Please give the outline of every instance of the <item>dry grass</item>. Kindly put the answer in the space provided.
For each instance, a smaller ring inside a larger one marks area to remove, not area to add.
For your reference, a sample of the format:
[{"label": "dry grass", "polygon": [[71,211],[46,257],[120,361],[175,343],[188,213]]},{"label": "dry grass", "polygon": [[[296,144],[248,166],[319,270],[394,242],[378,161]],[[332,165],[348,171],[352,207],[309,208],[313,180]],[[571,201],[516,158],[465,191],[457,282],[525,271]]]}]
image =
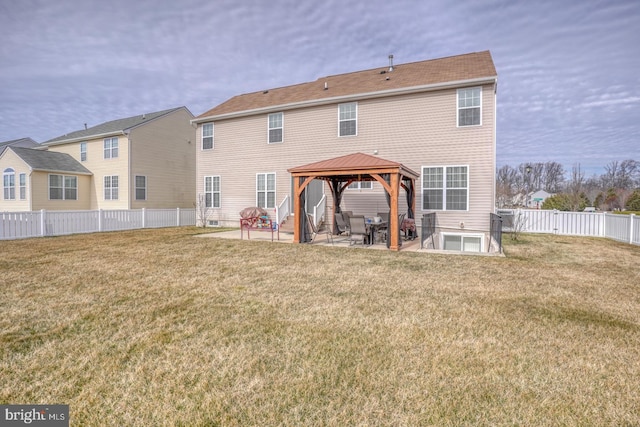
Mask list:
[{"label": "dry grass", "polygon": [[0,306],[0,403],[69,403],[72,425],[183,426],[310,425],[570,425],[640,425],[640,248],[601,239],[524,235],[519,242],[506,241],[506,258],[469,257],[196,238],[201,229],[181,228],[0,242],[1,291]]}]

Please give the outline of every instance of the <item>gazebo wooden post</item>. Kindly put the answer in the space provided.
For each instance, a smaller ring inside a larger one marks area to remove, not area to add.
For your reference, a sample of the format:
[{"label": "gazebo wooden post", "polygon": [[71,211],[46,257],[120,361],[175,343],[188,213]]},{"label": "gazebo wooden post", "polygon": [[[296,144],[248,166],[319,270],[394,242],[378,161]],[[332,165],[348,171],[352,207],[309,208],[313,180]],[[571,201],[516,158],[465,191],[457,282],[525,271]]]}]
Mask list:
[{"label": "gazebo wooden post", "polygon": [[301,190],[300,187],[300,177],[296,176],[294,178],[294,232],[293,243],[300,243],[300,218],[301,220],[300,197]]},{"label": "gazebo wooden post", "polygon": [[399,251],[399,234],[398,213],[399,173],[391,173],[390,185],[391,189],[390,196],[390,216],[389,220],[390,242],[390,250]]}]

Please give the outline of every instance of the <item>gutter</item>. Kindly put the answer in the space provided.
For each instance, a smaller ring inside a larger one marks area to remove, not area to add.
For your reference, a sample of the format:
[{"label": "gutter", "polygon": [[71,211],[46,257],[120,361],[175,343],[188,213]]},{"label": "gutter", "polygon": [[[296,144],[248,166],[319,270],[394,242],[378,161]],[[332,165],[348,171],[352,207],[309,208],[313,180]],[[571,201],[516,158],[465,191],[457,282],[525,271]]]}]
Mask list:
[{"label": "gutter", "polygon": [[46,142],[41,144],[48,146],[60,145],[68,143],[83,141],[111,136],[122,135],[127,135],[124,129],[119,131],[111,132],[101,134],[89,135],[63,140],[51,142]]},{"label": "gutter", "polygon": [[408,87],[397,89],[390,89],[374,92],[354,94],[312,100],[300,101],[286,104],[274,105],[253,109],[198,118],[191,120],[191,124],[196,124],[218,120],[242,117],[274,111],[284,111],[299,108],[324,105],[342,102],[380,98],[395,95],[400,95],[445,89],[483,83],[497,83],[497,76],[496,76],[434,84]]}]

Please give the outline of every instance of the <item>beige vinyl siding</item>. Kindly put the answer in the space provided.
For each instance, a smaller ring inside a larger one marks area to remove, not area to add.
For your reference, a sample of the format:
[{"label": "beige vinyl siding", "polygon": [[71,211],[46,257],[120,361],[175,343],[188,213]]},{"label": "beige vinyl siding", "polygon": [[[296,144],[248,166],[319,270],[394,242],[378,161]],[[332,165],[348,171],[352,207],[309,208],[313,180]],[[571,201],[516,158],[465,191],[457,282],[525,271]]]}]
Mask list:
[{"label": "beige vinyl siding", "polygon": [[[17,212],[27,211],[31,210],[30,202],[32,190],[31,191],[32,184],[30,179],[31,171],[28,165],[9,148],[7,148],[0,158],[0,211]],[[4,200],[4,190],[3,173],[6,168],[12,168],[15,172],[15,200]],[[26,174],[26,200],[20,200],[20,190],[19,175],[22,173]]]},{"label": "beige vinyl siding", "polygon": [[[129,137],[131,145],[131,169],[130,180],[131,208],[193,208],[196,200],[196,176],[195,172],[196,150],[199,145],[196,140],[195,129],[191,126],[190,121],[193,117],[186,109],[181,109],[156,119],[152,123],[132,129]],[[147,176],[147,201],[136,201],[135,196],[135,176]]]},{"label": "beige vinyl siding", "polygon": [[[494,84],[482,86],[482,126],[457,128],[456,89],[451,89],[358,101],[357,136],[338,137],[338,103],[294,110],[284,111],[284,142],[280,144],[266,144],[267,114],[217,121],[214,126],[214,150],[198,151],[198,193],[203,192],[203,175],[221,175],[222,205],[212,219],[236,221],[240,210],[255,203],[255,173],[260,172],[277,172],[277,204],[291,192],[291,181],[286,169],[317,161],[358,152],[373,155],[376,149],[379,157],[399,162],[421,174],[422,166],[465,165],[469,167],[469,210],[463,212],[437,211],[438,226],[458,229],[461,221],[465,222],[465,228],[487,230],[494,199],[493,184],[495,165]],[[375,182],[374,187],[378,195],[355,195],[346,190],[342,208],[356,212],[374,214],[386,206],[380,185]],[[416,219],[422,216],[421,180],[416,180]],[[402,195],[399,212],[406,212],[406,201]],[[198,141],[202,129],[198,125]],[[325,193],[330,194],[327,187]]]},{"label": "beige vinyl siding", "polygon": [[92,177],[87,175],[75,175],[71,173],[67,173],[57,172],[53,174],[77,177],[77,200],[49,200],[49,178],[50,172],[35,171],[32,175],[31,180],[33,187],[32,195],[33,199],[32,206],[32,210],[39,210],[43,209],[52,210],[86,210],[90,209],[90,203],[91,185]]},{"label": "beige vinyl siding", "polygon": [[[57,152],[66,153],[70,155],[93,173],[90,188],[90,206],[86,209],[129,209],[129,178],[128,174],[129,156],[129,144],[127,135],[113,135],[118,138],[118,158],[104,159],[104,138],[93,139],[65,144],[55,145],[49,146],[49,150]],[[119,180],[119,189],[118,200],[104,200],[104,176],[118,176]],[[80,161],[80,146],[81,142],[87,142],[87,160],[83,162]]]}]

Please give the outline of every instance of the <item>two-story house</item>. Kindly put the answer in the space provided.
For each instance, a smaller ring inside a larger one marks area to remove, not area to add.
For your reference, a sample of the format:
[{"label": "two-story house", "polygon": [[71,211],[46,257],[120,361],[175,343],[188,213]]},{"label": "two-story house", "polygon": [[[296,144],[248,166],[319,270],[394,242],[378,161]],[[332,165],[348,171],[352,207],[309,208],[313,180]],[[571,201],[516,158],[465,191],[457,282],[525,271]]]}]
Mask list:
[{"label": "two-story house", "polygon": [[[273,216],[280,205],[293,204],[295,187],[290,170],[302,165],[361,152],[404,165],[418,175],[414,213],[418,227],[423,213],[436,213],[436,248],[485,252],[489,246],[489,215],[494,209],[494,179],[496,148],[496,103],[497,75],[490,53],[486,51],[438,59],[394,65],[391,56],[389,66],[320,78],[315,81],[235,96],[192,120],[197,126],[197,191],[209,207],[208,220],[221,225],[238,226],[239,211],[248,206],[257,206],[267,209]],[[387,208],[384,188],[378,181],[364,180],[351,182],[341,198],[341,210],[349,210],[356,214],[373,215]],[[327,183],[320,181],[311,192],[331,196]],[[322,197],[312,196],[312,201],[307,196],[307,209]],[[333,205],[329,200],[326,217],[331,218]],[[400,200],[399,207],[407,209],[406,201]]]},{"label": "two-story house", "polygon": [[49,151],[68,154],[93,174],[86,193],[88,198],[81,203],[88,209],[192,208],[195,202],[195,168],[196,149],[195,130],[189,121],[194,117],[185,106],[172,109],[115,120],[73,132],[44,142]]}]

